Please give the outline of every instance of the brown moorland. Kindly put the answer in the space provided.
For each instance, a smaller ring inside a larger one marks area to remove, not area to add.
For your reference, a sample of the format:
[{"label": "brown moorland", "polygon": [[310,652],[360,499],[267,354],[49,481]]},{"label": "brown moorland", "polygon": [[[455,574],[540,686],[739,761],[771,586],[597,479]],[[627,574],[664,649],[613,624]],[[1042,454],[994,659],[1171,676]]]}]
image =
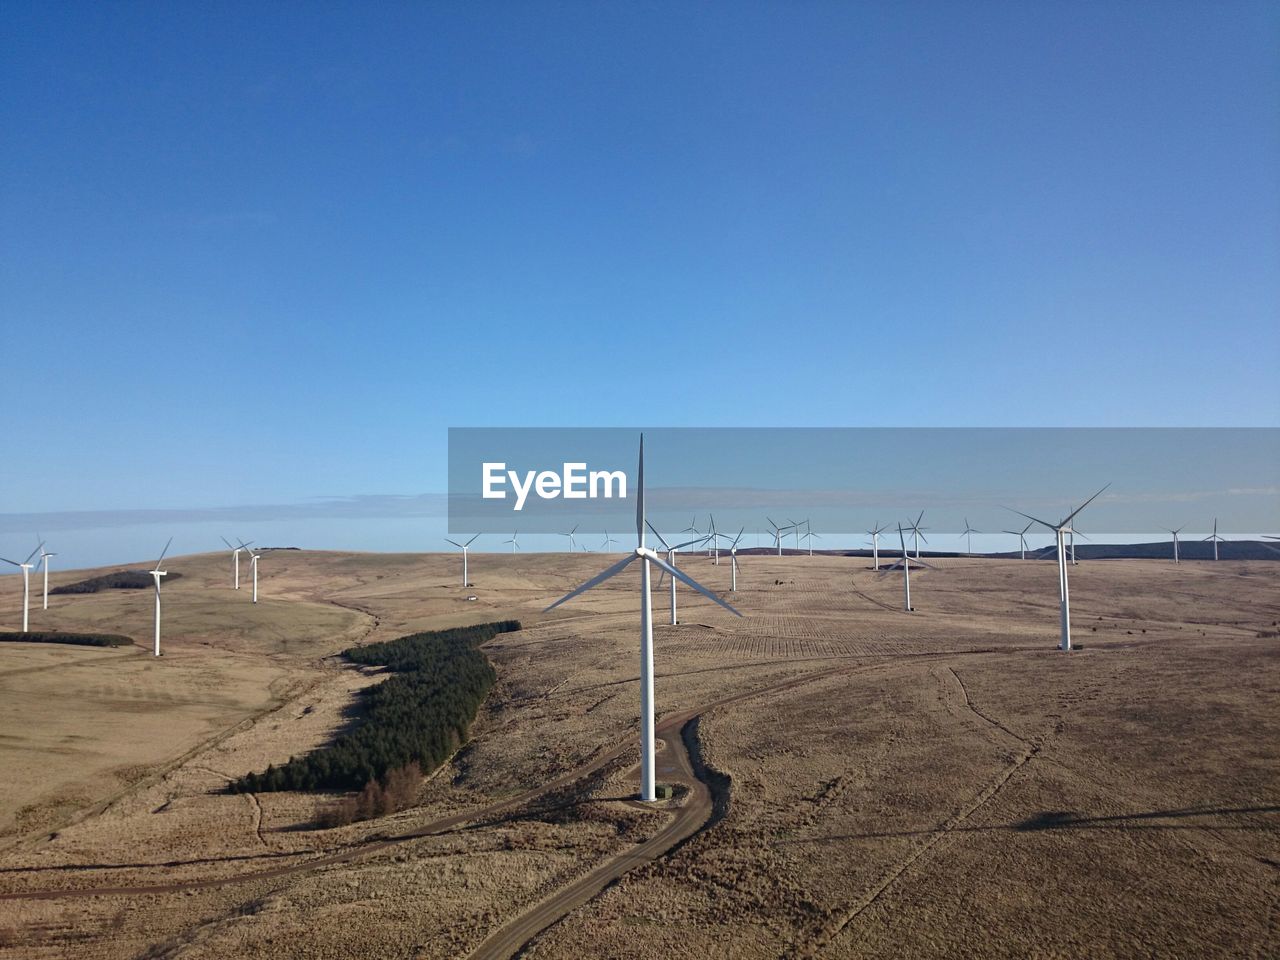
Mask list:
[{"label": "brown moorland", "polygon": [[[1056,572],[1049,562],[956,558],[912,579],[915,614],[901,612],[901,580],[872,574],[864,560],[831,556],[744,557],[735,602],[743,620],[681,590],[682,624],[666,625],[666,591],[655,593],[660,775],[676,796],[649,807],[634,803],[637,711],[637,577],[622,577],[545,616],[542,607],[601,567],[600,556],[474,555],[471,591],[459,588],[457,557],[274,551],[262,559],[262,603],[230,590],[224,554],[174,558],[184,576],[165,589],[164,654],[158,661],[146,650],[4,644],[0,664],[0,956],[375,957],[698,955],[717,957],[841,956],[1273,956],[1280,952],[1280,660],[1280,565],[1264,562],[1090,561],[1070,571],[1078,651],[1056,652]],[[323,744],[348,723],[355,691],[381,678],[333,658],[343,647],[420,630],[512,617],[527,625],[486,645],[500,677],[465,746],[419,788],[416,805],[385,818],[324,831],[316,823],[316,795],[223,793],[228,780]],[[60,596],[32,614],[32,628],[150,635],[149,593]],[[690,555],[681,562],[712,589],[727,590],[730,568]],[[17,620],[19,599],[5,591],[0,624]],[[54,575],[67,583],[102,570]]]}]

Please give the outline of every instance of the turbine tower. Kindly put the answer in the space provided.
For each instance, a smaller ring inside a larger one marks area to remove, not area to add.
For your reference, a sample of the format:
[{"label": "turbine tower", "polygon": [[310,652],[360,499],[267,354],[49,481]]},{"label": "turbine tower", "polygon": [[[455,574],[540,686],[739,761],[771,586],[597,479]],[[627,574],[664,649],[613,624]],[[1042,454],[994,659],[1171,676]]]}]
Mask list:
[{"label": "turbine tower", "polygon": [[1033,524],[1029,523],[1020,531],[1005,530],[1001,532],[1019,537],[1020,543],[1020,559],[1025,561],[1027,545],[1025,534]]},{"label": "turbine tower", "polygon": [[871,539],[873,550],[873,570],[878,573],[880,569],[878,553],[878,536],[887,530],[888,526],[881,527],[877,521],[872,530],[867,532]]},{"label": "turbine tower", "polygon": [[21,569],[23,576],[23,600],[22,633],[28,632],[29,620],[29,576],[31,569],[36,565],[31,562],[43,548],[43,541],[28,555],[25,560],[21,562],[0,558],[4,562]]},{"label": "turbine tower", "polygon": [[[667,561],[673,568],[676,564],[677,551],[682,548],[703,544],[708,537],[704,536],[671,546],[653,525],[646,520],[646,524],[649,528],[660,541],[667,552]],[[677,614],[676,580],[672,578],[670,588],[670,625],[678,625]],[[666,576],[665,570],[660,577],[658,587],[659,591],[662,586],[662,578]]]},{"label": "turbine tower", "polygon": [[637,545],[633,553],[614,564],[552,604],[544,612],[549,611],[618,574],[637,559],[641,561],[640,601],[641,605],[640,682],[641,706],[641,759],[640,800],[650,802],[656,799],[655,784],[655,732],[651,577],[650,566],[656,565],[674,578],[678,578],[694,589],[736,615],[741,616],[738,611],[684,573],[662,559],[651,549],[645,546],[645,510],[643,456],[643,435],[641,435],[637,477],[637,506],[636,521]]},{"label": "turbine tower", "polygon": [[898,523],[898,528],[902,553],[902,559],[887,568],[881,573],[882,578],[895,569],[901,568],[904,575],[903,581],[904,589],[904,611],[909,612],[914,612],[911,602],[910,587],[910,567],[912,563],[932,569],[938,569],[931,564],[919,559],[910,557],[906,546],[904,529]]},{"label": "turbine tower", "polygon": [[970,559],[972,557],[971,538],[972,533],[980,533],[981,531],[970,527],[967,517],[964,518],[965,528],[962,535],[966,537],[967,547],[967,555]]},{"label": "turbine tower", "polygon": [[1180,528],[1170,530],[1173,540],[1173,562],[1176,564],[1180,563],[1179,552],[1179,543],[1178,534],[1183,527],[1178,527]]},{"label": "turbine tower", "polygon": [[48,598],[49,558],[56,556],[58,554],[43,549],[43,540],[41,543],[39,560],[41,561],[43,568],[43,609],[48,610]]},{"label": "turbine tower", "polygon": [[1111,485],[1107,484],[1087,500],[1082,505],[1056,524],[1045,521],[1019,511],[1014,511],[1025,518],[1046,527],[1054,532],[1059,574],[1060,608],[1060,649],[1068,652],[1071,648],[1069,600],[1066,548],[1066,536],[1072,529],[1072,519]]},{"label": "turbine tower", "polygon": [[732,542],[729,549],[731,561],[731,592],[736,593],[738,569],[738,562],[736,556],[738,545],[745,531],[744,526]]},{"label": "turbine tower", "polygon": [[924,536],[922,531],[929,528],[924,528],[920,526],[923,516],[924,510],[922,510],[915,521],[909,521],[913,538],[915,559],[919,560],[920,556],[919,545],[920,541],[928,542]]},{"label": "turbine tower", "polygon": [[476,534],[464,543],[461,543],[445,537],[446,541],[460,548],[463,552],[463,574],[462,585],[466,587],[471,585],[468,576],[468,547],[477,539],[480,534]]},{"label": "turbine tower", "polygon": [[792,529],[795,540],[795,549],[799,552],[801,548],[800,547],[801,536],[800,533],[800,523],[789,518],[787,518],[789,526],[788,529]]},{"label": "turbine tower", "polygon": [[161,564],[172,542],[172,537],[170,537],[163,550],[154,568],[150,572],[153,577],[155,589],[154,624],[154,640],[153,655],[157,657],[161,656],[160,645],[161,603],[161,578],[167,575],[167,571],[161,569]]},{"label": "turbine tower", "polygon": [[778,525],[767,516],[766,519],[773,531],[777,550],[777,556],[782,557],[782,536],[786,530],[790,529],[790,527],[782,527]]},{"label": "turbine tower", "polygon": [[233,546],[225,537],[221,537],[224,543],[231,550],[233,558],[233,589],[239,590],[239,554],[254,542],[252,540],[247,543],[240,541],[241,546]]},{"label": "turbine tower", "polygon": [[1217,519],[1215,516],[1213,526],[1213,533],[1209,536],[1205,537],[1202,542],[1212,541],[1215,561],[1219,561],[1219,542],[1225,542],[1225,538],[1220,537],[1217,532]]},{"label": "turbine tower", "polygon": [[263,551],[254,552],[247,544],[242,544],[243,548],[248,552],[250,561],[252,578],[252,602],[256,604],[258,601],[258,562]]},{"label": "turbine tower", "polygon": [[813,548],[812,543],[813,539],[821,539],[820,535],[813,533],[811,528],[809,519],[807,517],[805,521],[806,530],[805,537],[808,541],[808,554],[811,558],[813,555]]}]

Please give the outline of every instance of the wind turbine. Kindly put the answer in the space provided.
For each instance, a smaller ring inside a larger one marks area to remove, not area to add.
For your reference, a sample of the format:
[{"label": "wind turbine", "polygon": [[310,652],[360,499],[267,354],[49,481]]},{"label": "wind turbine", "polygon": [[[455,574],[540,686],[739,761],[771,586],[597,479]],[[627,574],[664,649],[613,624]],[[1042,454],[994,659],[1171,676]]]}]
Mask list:
[{"label": "wind turbine", "polygon": [[889,528],[887,525],[883,527],[879,526],[878,521],[868,533],[871,538],[873,549],[873,570],[877,573],[880,569],[878,551],[878,536]]},{"label": "wind turbine", "polygon": [[477,539],[480,534],[477,534],[464,543],[459,543],[448,538],[445,538],[448,542],[460,548],[463,552],[463,576],[462,585],[465,587],[470,585],[468,574],[468,547]]},{"label": "wind turbine", "polygon": [[736,593],[736,589],[738,569],[738,562],[736,558],[737,547],[745,530],[744,526],[736,537],[735,537],[730,546],[731,570],[732,574],[731,583],[731,592]]},{"label": "wind turbine", "polygon": [[905,532],[899,522],[898,528],[902,553],[902,559],[885,569],[881,576],[885,576],[891,571],[900,567],[903,571],[904,577],[904,611],[913,613],[914,609],[911,604],[910,589],[910,565],[913,563],[933,569],[937,569],[933,565],[921,560],[909,557],[905,540]]},{"label": "wind turbine", "polygon": [[645,546],[645,511],[643,457],[643,435],[641,435],[637,483],[637,506],[636,521],[637,543],[635,551],[552,604],[544,612],[549,611],[618,574],[636,560],[641,560],[641,635],[640,658],[641,732],[641,767],[640,800],[655,801],[655,733],[651,580],[650,565],[656,565],[674,578],[678,578],[694,589],[736,615],[741,616],[738,611],[684,573],[662,559],[651,549]]},{"label": "wind turbine", "polygon": [[1025,534],[1033,524],[1029,522],[1022,531],[1005,530],[1003,532],[1011,535],[1018,536],[1020,540],[1020,559],[1025,561],[1027,545]]},{"label": "wind turbine", "polygon": [[964,517],[965,529],[962,534],[966,537],[967,545],[967,553],[968,557],[972,558],[971,539],[972,533],[980,533],[981,531],[971,528],[966,517],[965,519]]},{"label": "wind turbine", "polygon": [[798,553],[800,550],[800,542],[801,538],[800,531],[800,523],[787,518],[789,526],[793,531],[795,539],[795,545]]},{"label": "wind turbine", "polygon": [[[698,545],[706,541],[706,536],[674,545],[670,545],[654,526],[646,520],[646,524],[649,528],[660,541],[667,552],[667,560],[672,566],[676,566],[676,556],[679,549]],[[670,622],[672,626],[678,624],[677,613],[676,584],[675,578],[672,578],[670,589]],[[662,577],[667,576],[663,570],[658,586],[659,591],[662,586]]]},{"label": "wind turbine", "polygon": [[513,532],[513,537],[503,542],[512,544],[512,551],[513,555],[519,548],[518,539],[518,531]]},{"label": "wind turbine", "polygon": [[809,524],[809,520],[807,518],[805,522],[806,528],[805,539],[808,539],[808,554],[811,558],[813,555],[813,551],[812,540],[816,538],[821,539],[820,535],[813,533]]},{"label": "wind turbine", "polygon": [[1108,483],[1087,500],[1082,505],[1056,524],[1051,523],[1018,511],[1014,511],[1025,518],[1046,527],[1054,532],[1059,573],[1060,603],[1060,649],[1068,652],[1071,648],[1069,601],[1069,591],[1066,556],[1065,536],[1072,529],[1071,525],[1072,519],[1111,485]]},{"label": "wind turbine", "polygon": [[920,557],[919,545],[920,541],[928,542],[921,531],[927,529],[920,526],[924,511],[923,509],[915,521],[908,521],[911,525],[913,538],[915,557],[918,561]]},{"label": "wind turbine", "polygon": [[1183,527],[1169,530],[1173,538],[1173,559],[1175,564],[1180,563],[1179,552],[1179,545],[1178,534]]},{"label": "wind turbine", "polygon": [[[163,549],[154,569],[149,572],[153,576],[155,587],[154,630],[154,644],[153,655],[157,657],[161,656],[160,647],[161,599],[161,578],[167,575],[167,571],[161,569],[161,564],[172,542],[171,536]],[[256,601],[256,563],[255,565],[255,603]]]},{"label": "wind turbine", "polygon": [[721,537],[716,530],[714,522],[714,516],[709,513],[710,535],[710,539],[708,543],[708,553],[714,552],[714,565],[719,565],[719,549],[718,544]]},{"label": "wind turbine", "polygon": [[258,562],[263,551],[254,552],[248,544],[241,542],[242,547],[249,555],[252,578],[252,602],[256,604],[258,601]]},{"label": "wind turbine", "polygon": [[1214,559],[1215,561],[1219,560],[1219,553],[1218,542],[1225,542],[1225,538],[1220,537],[1217,533],[1217,517],[1214,518],[1213,533],[1209,536],[1204,538],[1202,542],[1209,541],[1213,541]]},{"label": "wind turbine", "polygon": [[45,551],[43,548],[43,541],[41,541],[40,554],[39,559],[43,566],[43,609],[47,610],[48,606],[48,596],[49,558],[56,556],[56,553]]},{"label": "wind turbine", "polygon": [[601,552],[609,552],[608,549],[610,544],[615,544],[619,542],[615,539],[610,537],[606,529],[604,532],[605,537],[601,547]]},{"label": "wind turbine", "polygon": [[247,543],[240,541],[241,546],[233,546],[225,537],[221,537],[224,543],[232,551],[233,559],[233,589],[239,590],[239,553],[247,549],[253,541]]},{"label": "wind turbine", "polygon": [[21,569],[23,576],[23,604],[22,633],[28,632],[29,616],[29,572],[35,565],[31,561],[42,549],[44,545],[41,541],[22,563],[0,557],[3,561]]},{"label": "wind turbine", "polygon": [[771,520],[771,518],[765,517],[773,531],[775,540],[775,544],[777,548],[777,556],[782,557],[782,535],[789,527],[781,527]]},{"label": "wind turbine", "polygon": [[[569,551],[570,553],[574,552],[576,546],[575,535],[577,529],[580,524],[575,524],[573,528],[568,533],[562,534],[569,538]],[[465,559],[464,561],[464,568],[465,566]]]}]

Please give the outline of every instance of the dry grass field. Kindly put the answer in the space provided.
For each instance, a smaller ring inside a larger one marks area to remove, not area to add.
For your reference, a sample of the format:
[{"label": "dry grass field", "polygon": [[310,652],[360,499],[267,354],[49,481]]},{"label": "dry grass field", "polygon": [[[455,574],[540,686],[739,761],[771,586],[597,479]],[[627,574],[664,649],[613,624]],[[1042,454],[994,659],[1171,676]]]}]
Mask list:
[{"label": "dry grass field", "polygon": [[[681,590],[681,625],[667,625],[667,591],[654,593],[661,780],[677,785],[676,798],[647,807],[634,803],[638,696],[637,577],[623,576],[545,616],[542,607],[603,566],[600,555],[474,555],[471,591],[460,588],[458,557],[277,551],[262,559],[262,603],[230,590],[226,554],[174,558],[168,567],[185,575],[164,588],[164,658],[142,648],[0,646],[0,957],[318,957],[601,956],[1272,957],[1280,948],[1280,563],[1095,561],[1071,569],[1076,652],[1057,652],[1056,568],[1049,562],[951,559],[912,580],[915,614],[903,613],[899,577],[876,578],[862,559],[746,556],[734,601],[743,620]],[[344,725],[355,690],[379,679],[331,657],[353,643],[510,616],[526,626],[486,645],[500,678],[466,745],[420,788],[417,806],[384,819],[321,831],[313,795],[221,793],[226,781],[322,744]],[[32,618],[33,629],[98,629],[149,638],[150,592],[60,596]],[[711,588],[728,590],[730,567],[690,555],[681,564]],[[17,621],[19,594],[5,577],[0,625]]]}]

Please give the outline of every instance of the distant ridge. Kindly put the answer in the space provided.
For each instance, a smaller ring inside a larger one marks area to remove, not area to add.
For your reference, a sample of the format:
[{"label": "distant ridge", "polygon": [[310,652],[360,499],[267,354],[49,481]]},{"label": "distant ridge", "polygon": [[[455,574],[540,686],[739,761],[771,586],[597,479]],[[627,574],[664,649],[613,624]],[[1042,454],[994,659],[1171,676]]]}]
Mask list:
[{"label": "distant ridge", "polygon": [[[1173,551],[1172,541],[1132,544],[1099,544],[1076,542],[1075,553],[1078,560],[1129,559],[1155,559],[1172,561]],[[1219,555],[1221,560],[1265,560],[1280,561],[1280,549],[1267,542],[1254,540],[1220,542]],[[1179,557],[1185,561],[1213,561],[1213,544],[1200,541],[1179,540]],[[862,557],[871,558],[871,549],[851,550],[815,550],[813,555]],[[1021,552],[1014,550],[1004,552],[974,553],[973,558],[1018,559]],[[932,558],[964,558],[965,552],[920,550],[920,556]],[[776,555],[776,547],[739,548],[739,555]],[[1027,559],[1053,557],[1052,545],[1027,550]],[[902,551],[881,546],[880,561],[892,563]],[[807,550],[784,549],[784,555],[808,554]]]}]

